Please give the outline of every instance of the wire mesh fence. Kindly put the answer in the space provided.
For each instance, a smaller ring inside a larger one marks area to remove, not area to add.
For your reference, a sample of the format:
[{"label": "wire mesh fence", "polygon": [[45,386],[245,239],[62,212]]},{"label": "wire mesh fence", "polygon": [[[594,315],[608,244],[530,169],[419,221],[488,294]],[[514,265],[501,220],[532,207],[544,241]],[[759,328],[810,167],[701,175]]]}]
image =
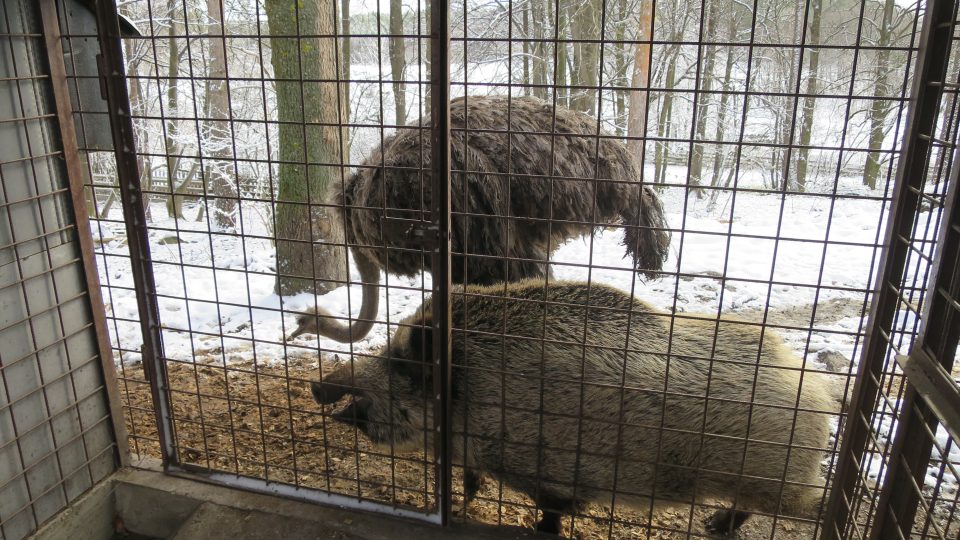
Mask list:
[{"label": "wire mesh fence", "polygon": [[[698,537],[741,526],[747,538],[809,538],[820,533],[851,392],[860,361],[899,160],[925,6],[905,2],[669,0],[452,2],[440,31],[435,4],[402,2],[242,0],[137,0],[120,5],[122,58],[108,89],[132,131],[119,149],[96,142],[109,114],[78,97],[101,76],[76,53],[68,63],[96,249],[132,453],[232,483],[304,497],[343,502],[429,519],[452,517],[460,521],[530,526],[586,537]],[[916,226],[892,340],[904,355],[917,332],[956,139],[955,86],[945,92]],[[886,462],[903,383],[891,357],[877,378],[884,395],[864,420],[876,426],[866,453]],[[951,440],[939,439],[940,480],[925,492],[927,530],[949,535],[957,487]],[[883,471],[867,468],[849,505],[862,537],[875,511]],[[63,0],[64,48],[75,52],[104,31],[65,16],[84,7]],[[450,380],[435,362],[452,331]],[[446,450],[453,459],[453,497],[442,488]],[[442,185],[449,187],[449,237],[441,221]],[[452,324],[446,325],[436,291],[451,301]],[[449,98],[449,134],[435,122]],[[437,74],[449,70],[449,94]],[[438,255],[449,240],[449,265]],[[449,47],[431,48],[448,33]]]}]

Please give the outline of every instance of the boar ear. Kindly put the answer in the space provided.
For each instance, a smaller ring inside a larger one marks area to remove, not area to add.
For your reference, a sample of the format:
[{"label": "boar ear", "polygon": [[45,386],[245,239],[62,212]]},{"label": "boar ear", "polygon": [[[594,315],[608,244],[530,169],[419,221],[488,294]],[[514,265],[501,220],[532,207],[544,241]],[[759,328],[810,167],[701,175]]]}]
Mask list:
[{"label": "boar ear", "polygon": [[409,328],[409,358],[401,359],[394,362],[394,370],[398,373],[408,377],[414,388],[426,392],[432,390],[433,333],[430,320],[425,320],[422,327]]},{"label": "boar ear", "polygon": [[411,328],[410,335],[410,341],[411,359],[419,361],[424,364],[428,364],[432,363],[433,357],[433,336],[432,321],[428,319],[424,321],[422,327]]}]

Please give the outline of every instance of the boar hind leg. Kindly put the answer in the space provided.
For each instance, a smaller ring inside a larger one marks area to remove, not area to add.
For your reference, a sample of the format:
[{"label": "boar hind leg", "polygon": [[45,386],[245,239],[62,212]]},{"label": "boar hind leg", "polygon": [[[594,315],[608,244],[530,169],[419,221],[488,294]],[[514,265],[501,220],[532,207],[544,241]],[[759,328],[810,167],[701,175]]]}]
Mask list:
[{"label": "boar hind leg", "polygon": [[575,512],[582,506],[572,499],[563,498],[541,493],[536,499],[538,508],[542,513],[542,517],[535,526],[536,531],[541,533],[556,534],[560,534],[561,530],[561,519],[563,514],[570,514]]},{"label": "boar hind leg", "polygon": [[466,469],[464,472],[463,483],[464,496],[463,509],[465,514],[467,508],[483,485],[484,479],[482,475],[478,470]]},{"label": "boar hind leg", "polygon": [[535,528],[537,532],[548,534],[555,534],[559,535],[561,530],[561,516],[558,512],[544,510],[542,519],[536,523]]},{"label": "boar hind leg", "polygon": [[706,522],[705,525],[708,532],[722,535],[726,535],[738,530],[751,514],[747,512],[731,509],[726,509],[715,512]]}]

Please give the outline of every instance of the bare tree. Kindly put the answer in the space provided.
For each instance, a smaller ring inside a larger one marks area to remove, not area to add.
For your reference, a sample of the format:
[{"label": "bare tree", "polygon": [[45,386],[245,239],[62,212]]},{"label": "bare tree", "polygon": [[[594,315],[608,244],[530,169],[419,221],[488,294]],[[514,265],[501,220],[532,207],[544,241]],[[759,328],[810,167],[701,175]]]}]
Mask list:
[{"label": "bare tree", "polygon": [[546,100],[548,95],[547,87],[551,83],[549,70],[550,59],[546,57],[547,48],[543,40],[547,37],[546,29],[552,21],[547,20],[548,14],[548,4],[553,3],[548,0],[530,0],[531,17],[534,22],[532,37],[536,39],[530,46],[531,62],[531,78],[534,86],[532,92],[534,96]]},{"label": "bare tree", "polygon": [[[735,49],[727,47],[724,74],[722,81],[722,93],[719,101],[714,136],[714,140],[719,141],[725,140],[726,118],[730,100],[735,98],[731,98],[732,80],[732,75],[735,62]],[[713,188],[721,187],[721,174],[724,154],[722,145],[718,145],[717,149],[714,155],[712,179],[710,183]],[[736,34],[736,19],[731,15],[728,19],[728,31],[729,39],[733,40]],[[711,204],[715,203],[720,191],[719,189],[713,189],[710,198]]]},{"label": "bare tree", "polygon": [[340,16],[341,20],[341,37],[340,60],[339,64],[340,68],[340,79],[345,82],[341,86],[341,95],[345,112],[350,111],[350,83],[352,59],[351,27],[350,12],[350,0],[341,0]]},{"label": "bare tree", "polygon": [[166,108],[164,116],[164,148],[166,156],[166,167],[169,196],[167,202],[167,210],[169,215],[177,219],[184,219],[183,208],[183,199],[181,195],[189,184],[187,180],[183,180],[178,186],[177,181],[181,150],[178,139],[179,131],[179,122],[176,118],[179,105],[178,84],[180,56],[180,48],[177,35],[177,21],[176,16],[179,5],[178,0],[168,0],[167,4],[168,22],[167,36],[168,60],[166,99]]},{"label": "bare tree", "polygon": [[389,53],[391,65],[393,90],[395,109],[395,122],[398,127],[406,124],[406,99],[404,87],[404,72],[406,67],[405,48],[402,5],[401,0],[390,0],[389,29]]},{"label": "bare tree", "polygon": [[[564,0],[557,0],[555,6],[553,3],[547,4],[551,7],[555,7],[557,21],[555,30],[555,34],[557,38],[556,49],[556,64],[554,70],[554,81],[557,103],[565,106],[569,105],[569,98],[570,90],[568,86],[568,47],[565,41],[568,27],[568,19],[567,8]],[[552,17],[554,14],[551,10],[548,14]]]},{"label": "bare tree", "polygon": [[[807,75],[805,93],[801,114],[800,129],[795,167],[796,183],[797,190],[801,192],[806,191],[809,151],[816,101],[815,96],[818,90],[820,49],[812,46],[808,52]],[[822,0],[809,0],[808,5],[810,11],[808,16],[809,22],[806,43],[812,45],[819,45],[820,39],[822,12]]]},{"label": "bare tree", "polygon": [[893,40],[893,20],[895,5],[895,0],[886,0],[883,6],[882,19],[877,31],[877,38],[876,67],[873,94],[879,99],[874,99],[871,104],[869,114],[869,137],[868,148],[872,151],[867,154],[862,183],[872,189],[876,189],[883,158],[883,154],[877,151],[881,148],[886,132],[887,117],[893,108],[891,102],[886,99],[891,93],[891,86],[888,79],[891,52],[889,48]]},{"label": "bare tree", "polygon": [[[132,115],[141,117],[145,116],[145,101],[139,75],[140,66],[143,58],[143,52],[137,49],[146,49],[145,42],[139,42],[125,40],[124,44],[127,63],[126,69],[129,83],[129,98]],[[149,191],[153,191],[152,179],[153,171],[149,156],[145,156],[143,152],[137,152],[137,159],[141,185],[142,190],[148,193],[143,196],[143,204],[145,211],[145,217],[148,221],[152,221],[152,215]],[[112,188],[98,215],[96,205],[96,191],[91,188],[88,203],[88,215],[99,219],[107,216],[112,205],[116,198],[116,192]],[[145,148],[150,146],[150,134],[148,129],[136,129],[136,135],[138,147]],[[87,153],[82,153],[84,160]]]},{"label": "bare tree", "polygon": [[[704,157],[704,146],[700,141],[705,140],[710,102],[712,98],[711,92],[714,78],[714,68],[716,53],[716,46],[710,44],[702,45],[702,66],[699,89],[694,98],[696,103],[695,112],[696,119],[690,159],[690,168],[688,176],[688,182],[697,198],[702,198],[704,194],[702,186],[702,172]],[[718,16],[716,2],[710,0],[705,15],[705,27],[706,39],[714,39]]]},{"label": "bare tree", "polygon": [[658,183],[666,183],[666,168],[669,157],[670,146],[668,140],[671,136],[672,118],[673,111],[674,91],[677,81],[676,73],[680,50],[678,46],[673,45],[668,52],[667,66],[663,80],[664,91],[661,99],[660,112],[657,124],[657,134],[660,139],[655,146],[654,168],[655,166],[654,181]]},{"label": "bare tree", "polygon": [[223,0],[206,0],[209,64],[205,87],[203,140],[199,142],[207,147],[202,154],[213,159],[206,162],[203,172],[205,187],[215,198],[213,222],[218,229],[225,231],[233,231],[236,227],[236,216],[237,200],[239,196],[238,189],[228,166],[231,155],[230,103],[226,52],[223,19]]},{"label": "bare tree", "polygon": [[601,12],[603,5],[603,0],[581,0],[572,7],[572,15],[570,19],[570,34],[573,39],[573,68],[571,72],[571,85],[576,87],[571,90],[570,104],[571,108],[593,115],[597,113],[597,90],[600,65],[600,46],[597,41],[601,36]]},{"label": "bare tree", "polygon": [[642,156],[647,117],[649,91],[638,89],[649,88],[650,74],[651,48],[653,13],[652,0],[640,0],[640,12],[637,39],[639,43],[635,46],[633,67],[630,85],[634,89],[629,95],[627,133],[630,138],[627,145],[636,156]]}]

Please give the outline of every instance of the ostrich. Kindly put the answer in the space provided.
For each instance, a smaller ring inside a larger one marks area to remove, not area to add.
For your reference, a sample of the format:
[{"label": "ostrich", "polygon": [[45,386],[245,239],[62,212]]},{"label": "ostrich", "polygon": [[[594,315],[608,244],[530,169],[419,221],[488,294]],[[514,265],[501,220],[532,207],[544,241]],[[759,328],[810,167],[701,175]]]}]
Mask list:
[{"label": "ostrich", "polygon": [[[452,282],[459,284],[486,284],[549,276],[548,257],[565,241],[611,226],[624,227],[625,256],[631,257],[636,271],[651,279],[659,273],[667,256],[670,238],[661,203],[653,189],[640,183],[640,168],[622,142],[598,130],[596,118],[531,97],[469,96],[450,101],[452,193]],[[424,220],[430,208],[431,198],[429,118],[424,117],[386,139],[345,182],[335,183],[330,195],[331,223],[345,223],[345,233],[364,287],[359,318],[344,325],[322,307],[298,318],[298,326],[288,339],[312,332],[343,343],[359,341],[369,333],[377,314],[381,270],[412,278],[431,264],[421,251],[392,249],[409,244],[409,230],[383,222],[383,217]]]}]

